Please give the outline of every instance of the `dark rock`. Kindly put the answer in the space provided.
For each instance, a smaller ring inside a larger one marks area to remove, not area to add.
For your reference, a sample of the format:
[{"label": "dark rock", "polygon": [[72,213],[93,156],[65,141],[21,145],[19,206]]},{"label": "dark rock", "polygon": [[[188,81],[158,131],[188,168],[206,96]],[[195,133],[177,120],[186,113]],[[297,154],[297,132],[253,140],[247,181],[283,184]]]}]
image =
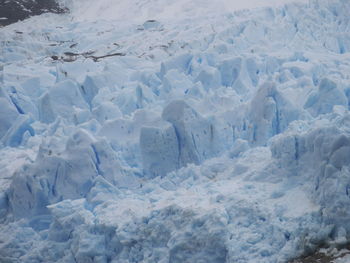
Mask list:
[{"label": "dark rock", "polygon": [[54,0],[0,0],[0,26],[5,26],[30,17],[33,16],[38,15],[49,12],[54,13],[64,13],[68,11],[68,9],[60,7],[58,3]]}]

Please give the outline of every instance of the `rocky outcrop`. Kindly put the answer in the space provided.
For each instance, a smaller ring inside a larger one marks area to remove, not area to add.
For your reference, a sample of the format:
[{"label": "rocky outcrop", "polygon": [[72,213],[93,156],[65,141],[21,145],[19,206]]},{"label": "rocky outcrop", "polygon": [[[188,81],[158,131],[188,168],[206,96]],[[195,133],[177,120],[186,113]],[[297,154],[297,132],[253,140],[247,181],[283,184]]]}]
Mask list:
[{"label": "rocky outcrop", "polygon": [[54,0],[16,0],[12,1],[0,1],[0,27],[5,26],[30,17],[44,13],[50,12],[55,13],[63,13],[69,11],[65,8],[63,8]]}]

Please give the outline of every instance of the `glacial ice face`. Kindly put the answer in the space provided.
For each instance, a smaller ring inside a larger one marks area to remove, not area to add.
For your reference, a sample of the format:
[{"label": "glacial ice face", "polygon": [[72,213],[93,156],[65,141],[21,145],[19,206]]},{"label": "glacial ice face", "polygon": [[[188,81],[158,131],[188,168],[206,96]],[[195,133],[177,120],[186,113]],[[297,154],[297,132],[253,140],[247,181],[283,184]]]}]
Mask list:
[{"label": "glacial ice face", "polygon": [[160,122],[159,126],[149,127],[142,127],[140,134],[140,146],[142,155],[143,163],[143,168],[147,174],[149,174],[152,176],[163,176],[170,172],[179,168],[179,152],[180,154],[179,144],[175,129],[173,125],[169,123],[165,122]]},{"label": "glacial ice face", "polygon": [[40,147],[38,154],[34,163],[24,167],[15,173],[8,195],[9,208],[15,218],[27,217],[44,214],[48,213],[46,206],[67,199],[75,199],[86,196],[90,189],[96,176],[100,175],[115,185],[123,186],[123,172],[118,160],[110,146],[103,141],[95,141],[90,135],[83,131],[77,131],[67,140],[65,148],[61,151],[55,147],[55,142],[43,143]]},{"label": "glacial ice face", "polygon": [[189,163],[199,164],[203,160],[213,156],[213,149],[217,146],[215,142],[214,126],[207,120],[202,117],[183,101],[174,101],[165,107],[162,114],[162,118],[173,125],[177,139],[179,152],[179,168]]},{"label": "glacial ice face", "polygon": [[192,108],[188,104],[181,100],[177,100],[169,103],[163,110],[162,117],[163,121],[155,123],[154,127],[142,127],[140,134],[140,145],[143,161],[143,167],[146,172],[152,176],[160,175],[164,177],[167,173],[192,163],[199,164],[209,158],[216,156],[219,152],[221,143],[219,139],[214,124],[201,116]]},{"label": "glacial ice face", "polygon": [[343,112],[336,112],[327,116],[325,124],[320,120],[308,125],[306,129],[300,133],[296,131],[289,132],[288,136],[281,136],[276,138],[271,145],[272,154],[278,161],[281,166],[281,168],[293,173],[297,180],[303,180],[310,183],[309,190],[312,194],[312,198],[323,208],[323,217],[326,222],[330,224],[334,224],[336,228],[344,228],[349,231],[346,221],[349,215],[345,208],[349,205],[349,190],[348,192],[349,179],[348,174],[350,161],[349,157],[350,143],[348,131],[349,129],[349,114],[343,107]]},{"label": "glacial ice face", "polygon": [[349,168],[350,145],[348,64],[350,5],[345,1],[319,1],[302,4],[290,4],[276,8],[237,11],[233,13],[175,20],[143,21],[137,25],[122,21],[72,22],[69,16],[41,16],[0,29],[0,34],[7,40],[0,45],[0,163],[0,261],[41,262],[120,262],[283,262],[323,244],[342,245],[349,240]]}]

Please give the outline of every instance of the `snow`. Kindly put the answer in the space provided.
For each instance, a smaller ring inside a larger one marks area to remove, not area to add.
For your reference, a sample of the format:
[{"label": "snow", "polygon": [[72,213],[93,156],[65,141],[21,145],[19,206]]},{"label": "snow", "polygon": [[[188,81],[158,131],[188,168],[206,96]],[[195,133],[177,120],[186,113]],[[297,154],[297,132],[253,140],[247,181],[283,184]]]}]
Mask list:
[{"label": "snow", "polygon": [[349,4],[342,0],[331,1],[319,0],[294,2],[276,1],[186,1],[84,1],[65,1],[72,13],[62,15],[44,14],[0,29],[0,61],[0,262],[207,262],[285,262],[326,245],[340,247],[349,242],[350,128],[350,75]]},{"label": "snow", "polygon": [[308,2],[304,0],[293,1],[289,0],[247,0],[243,2],[236,0],[232,1],[220,0],[214,2],[207,0],[194,0],[196,1],[180,0],[175,2],[167,0],[134,0],[130,1],[124,0],[118,2],[117,6],[113,0],[96,1],[66,0],[61,0],[65,5],[70,7],[74,15],[78,21],[96,21],[96,14],[97,14],[106,20],[114,19],[121,20],[134,21],[161,20],[165,19],[168,20],[198,17],[205,15],[214,15],[245,9],[251,9],[261,7],[277,7],[292,2]]}]

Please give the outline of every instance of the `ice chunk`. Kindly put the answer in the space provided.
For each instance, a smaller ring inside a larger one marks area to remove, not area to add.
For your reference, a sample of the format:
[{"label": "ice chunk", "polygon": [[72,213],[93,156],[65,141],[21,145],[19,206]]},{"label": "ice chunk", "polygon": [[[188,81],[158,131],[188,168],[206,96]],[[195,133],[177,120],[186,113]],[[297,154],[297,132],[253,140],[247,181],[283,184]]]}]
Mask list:
[{"label": "ice chunk", "polygon": [[171,123],[167,122],[158,122],[154,126],[144,127],[141,129],[140,138],[140,146],[142,155],[143,163],[143,167],[145,174],[152,177],[157,176],[165,176],[169,172],[175,170],[179,168],[179,148],[178,139],[174,127]]},{"label": "ice chunk", "polygon": [[19,115],[14,106],[14,105],[9,102],[6,98],[0,96],[0,139],[5,135],[8,130],[12,125],[13,122],[17,117]]},{"label": "ice chunk", "polygon": [[95,155],[96,163],[96,168],[99,176],[100,175],[110,183],[120,188],[124,188],[131,189],[137,188],[139,185],[138,179],[132,174],[127,174],[123,169],[121,165],[118,157],[109,144],[106,140],[101,140],[94,142],[91,146],[93,151]]},{"label": "ice chunk", "polygon": [[214,89],[220,87],[221,85],[221,75],[218,69],[208,66],[203,66],[201,70],[196,78],[196,81],[200,81],[202,84],[203,88],[207,91],[210,89]]},{"label": "ice chunk", "polygon": [[99,87],[101,87],[100,83],[94,78],[90,76],[87,76],[84,81],[84,83],[80,86],[80,90],[86,102],[91,106],[91,103],[95,95],[98,93]]},{"label": "ice chunk", "polygon": [[[312,123],[314,127],[302,133],[298,133],[294,131],[286,135],[282,134],[271,144],[272,156],[278,160],[278,166],[292,173],[286,173],[299,177],[305,184],[305,181],[311,184],[309,192],[315,202],[321,206],[323,213],[323,217],[327,224],[333,224],[337,227],[343,226],[348,232],[350,225],[345,221],[349,214],[344,208],[350,204],[349,197],[349,191],[350,179],[349,175],[350,163],[350,138],[348,132],[344,132],[343,128],[338,128],[338,123],[343,123],[348,117],[348,112],[337,121],[327,122],[321,121]],[[348,123],[344,125],[349,127]]]},{"label": "ice chunk", "polygon": [[262,145],[266,144],[267,140],[273,136],[282,132],[287,128],[288,124],[299,117],[300,113],[287,99],[283,97],[277,89],[274,83],[270,82],[267,82],[260,87],[255,96],[251,101],[249,117],[251,122],[249,129],[249,141],[254,144],[258,145]]},{"label": "ice chunk", "polygon": [[20,88],[11,87],[9,91],[9,98],[20,114],[26,114],[30,115],[33,119],[38,119],[38,110],[36,106],[30,98],[26,95],[25,91]]},{"label": "ice chunk", "polygon": [[37,98],[38,97],[42,94],[43,90],[42,84],[40,78],[38,77],[34,77],[24,81],[21,85],[23,90],[25,91],[28,96]]},{"label": "ice chunk", "polygon": [[327,78],[323,78],[320,83],[317,92],[310,95],[304,106],[304,108],[308,110],[313,116],[317,116],[321,114],[330,113],[333,109],[333,105],[340,105],[347,106],[348,101],[346,95],[341,91],[337,88],[337,84],[333,81]]},{"label": "ice chunk", "polygon": [[172,102],[164,108],[162,115],[163,122],[149,124],[141,129],[140,140],[140,144],[143,161],[143,167],[146,173],[152,176],[162,175],[191,163],[199,164],[203,161],[216,155],[222,148],[218,137],[219,133],[217,132],[213,122],[200,116],[196,111],[183,101],[178,100]]},{"label": "ice chunk", "polygon": [[181,72],[188,73],[190,67],[190,63],[193,57],[191,54],[185,54],[177,56],[174,58],[170,59],[167,61],[161,63],[161,68],[159,73],[159,77],[162,79],[167,72],[172,69],[176,69],[180,71]]},{"label": "ice chunk", "polygon": [[139,28],[140,31],[142,29],[147,30],[162,30],[163,27],[159,21],[153,20],[148,20],[143,23],[142,27]]},{"label": "ice chunk", "polygon": [[128,119],[118,118],[119,119],[110,120],[105,122],[99,133],[100,136],[106,136],[109,140],[119,142],[117,143],[123,144],[129,141],[133,141],[135,135],[135,131],[134,126],[132,121]]},{"label": "ice chunk", "polygon": [[117,159],[110,147],[104,141],[96,142],[87,132],[80,130],[70,137],[63,152],[53,144],[42,144],[36,160],[33,164],[23,167],[18,172],[15,176],[10,188],[9,199],[9,204],[14,215],[18,218],[47,213],[46,205],[65,199],[76,199],[85,196],[89,191],[96,176],[101,175],[111,182],[117,184],[122,181],[124,175]]},{"label": "ice chunk", "polygon": [[179,166],[182,167],[189,163],[199,164],[201,161],[206,159],[215,155],[217,148],[216,130],[212,123],[201,116],[192,108],[183,101],[179,100],[171,102],[168,106],[164,108],[162,115],[163,119],[173,124],[177,137],[179,152]]},{"label": "ice chunk", "polygon": [[107,101],[94,108],[92,111],[94,118],[102,124],[106,121],[108,120],[120,118],[122,117],[122,114],[118,107],[119,106],[117,106],[111,102],[109,102]]},{"label": "ice chunk", "polygon": [[41,121],[47,123],[53,122],[56,116],[60,116],[72,122],[74,121],[74,117],[73,113],[75,112],[74,107],[82,109],[89,109],[88,105],[83,98],[80,92],[78,84],[70,80],[66,80],[60,82],[53,87],[46,93],[41,96],[39,100],[39,112]]},{"label": "ice chunk", "polygon": [[19,115],[15,121],[13,123],[11,127],[7,132],[1,139],[0,141],[5,145],[11,146],[12,147],[16,147],[20,145],[25,134],[27,131],[33,137],[35,133],[34,130],[31,126],[32,120],[29,116],[25,115]]},{"label": "ice chunk", "polygon": [[164,75],[163,82],[163,86],[162,84],[160,95],[163,95],[164,98],[166,98],[170,95],[172,98],[181,97],[189,91],[193,85],[192,81],[190,81],[188,77],[183,73],[182,73],[175,69],[171,69]]},{"label": "ice chunk", "polygon": [[44,93],[39,99],[38,105],[39,113],[39,118],[41,122],[46,123],[50,123],[55,121],[56,116],[53,110],[50,97],[48,93]]},{"label": "ice chunk", "polygon": [[[145,107],[149,103],[153,101],[153,94],[151,90],[147,87],[138,82],[126,82],[122,87],[122,89],[117,91],[113,93],[113,101],[119,108],[122,113],[126,115],[130,115],[138,109]],[[108,96],[110,99],[110,96],[107,92],[105,95],[101,94],[101,96]]]},{"label": "ice chunk", "polygon": [[222,61],[218,68],[221,74],[222,85],[230,87],[233,87],[235,91],[239,94],[243,94],[248,92],[248,91],[252,86],[256,86],[258,81],[257,74],[259,72],[256,65],[252,59],[245,60],[240,57],[236,57],[238,58],[229,59]]},{"label": "ice chunk", "polygon": [[221,65],[220,64],[219,69],[221,73],[222,84],[225,86],[233,86],[234,83],[238,77],[241,67],[242,59],[240,58],[234,58],[236,59],[227,60],[223,61]]}]

